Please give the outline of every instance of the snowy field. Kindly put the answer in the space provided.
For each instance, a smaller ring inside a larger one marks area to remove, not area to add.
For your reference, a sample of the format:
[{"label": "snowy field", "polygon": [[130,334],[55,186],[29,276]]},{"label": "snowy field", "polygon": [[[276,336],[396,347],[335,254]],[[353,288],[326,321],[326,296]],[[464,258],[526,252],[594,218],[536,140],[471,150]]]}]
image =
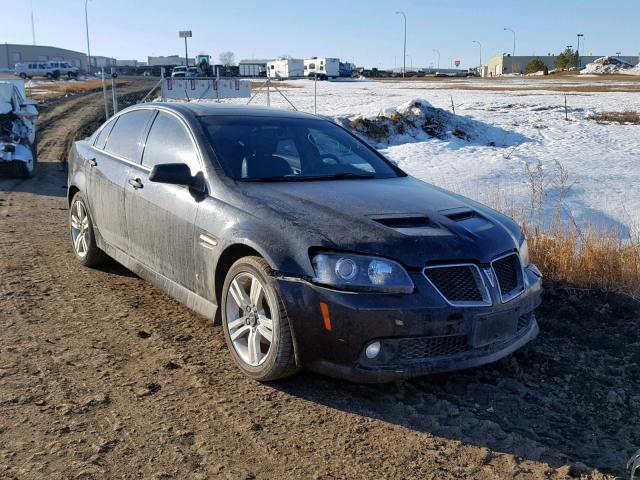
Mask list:
[{"label": "snowy field", "polygon": [[[508,81],[456,80],[379,82],[375,81],[317,82],[317,113],[333,117],[374,116],[418,98],[426,100],[434,106],[451,111],[452,97],[456,114],[465,117],[476,125],[479,136],[469,141],[450,136],[443,139],[394,135],[388,143],[371,142],[386,156],[398,162],[405,171],[421,179],[491,204],[498,198],[516,208],[529,204],[530,186],[525,166],[529,164],[533,170],[540,161],[543,168],[548,205],[552,205],[558,190],[556,160],[568,171],[570,188],[565,203],[565,218],[571,218],[580,226],[592,224],[598,227],[615,228],[624,236],[640,224],[640,125],[601,124],[587,118],[590,114],[607,111],[640,110],[639,93],[609,92],[557,92],[550,89],[574,85],[599,87],[604,84],[602,79],[560,80],[521,79]],[[312,80],[286,81],[292,87],[281,90],[299,110],[313,112],[314,102]],[[609,80],[605,83],[616,90],[638,87],[638,83]],[[510,91],[461,90],[455,86],[494,87],[506,86]],[[283,98],[271,90],[271,106],[291,108]],[[267,95],[260,93],[252,103],[265,105]],[[567,97],[569,121],[565,120],[565,93]],[[488,146],[490,141],[503,146]]]}]

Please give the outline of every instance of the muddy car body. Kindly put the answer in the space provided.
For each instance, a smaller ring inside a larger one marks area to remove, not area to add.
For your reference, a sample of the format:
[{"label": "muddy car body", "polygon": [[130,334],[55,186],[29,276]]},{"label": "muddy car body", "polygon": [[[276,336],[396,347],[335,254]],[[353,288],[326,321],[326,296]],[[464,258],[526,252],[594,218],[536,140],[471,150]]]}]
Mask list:
[{"label": "muddy car body", "polygon": [[234,106],[171,103],[141,105],[127,109],[98,129],[90,138],[75,143],[69,158],[69,198],[72,241],[76,255],[86,265],[100,263],[104,252],[203,315],[222,322],[227,342],[238,366],[250,376],[263,381],[281,377],[303,367],[356,381],[377,382],[480,365],[502,358],[533,339],[539,331],[533,312],[540,302],[541,275],[529,261],[525,239],[516,222],[480,204],[410,177],[373,149],[337,125],[314,116],[273,109]]}]

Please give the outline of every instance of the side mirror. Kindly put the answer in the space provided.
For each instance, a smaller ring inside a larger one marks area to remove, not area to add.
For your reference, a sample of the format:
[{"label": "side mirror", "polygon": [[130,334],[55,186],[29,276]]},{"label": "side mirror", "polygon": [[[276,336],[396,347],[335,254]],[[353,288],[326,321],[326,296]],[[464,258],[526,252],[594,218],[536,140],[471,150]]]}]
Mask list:
[{"label": "side mirror", "polygon": [[171,184],[187,186],[191,187],[195,184],[196,178],[191,175],[190,169],[186,164],[178,163],[171,163],[169,164],[158,164],[153,167],[149,175],[149,181],[153,182]]}]

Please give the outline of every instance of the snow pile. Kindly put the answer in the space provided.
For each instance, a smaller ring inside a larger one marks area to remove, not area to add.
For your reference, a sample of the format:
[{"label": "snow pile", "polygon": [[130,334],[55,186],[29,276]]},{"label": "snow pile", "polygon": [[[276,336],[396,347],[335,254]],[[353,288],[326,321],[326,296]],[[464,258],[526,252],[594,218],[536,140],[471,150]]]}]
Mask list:
[{"label": "snow pile", "polygon": [[516,145],[527,139],[522,135],[495,127],[472,119],[455,114],[443,109],[434,107],[425,99],[414,99],[395,108],[388,108],[371,117],[361,115],[354,117],[337,117],[333,120],[369,141],[373,141],[379,144],[398,145],[411,142],[424,141],[434,138],[442,140],[459,141],[483,145],[504,147]]},{"label": "snow pile", "polygon": [[[637,66],[635,68],[631,65],[614,57],[605,56],[597,59],[593,62],[586,65],[586,67],[579,73],[584,74],[608,74],[631,73],[631,70],[637,70]],[[636,73],[640,74],[640,70]]]}]

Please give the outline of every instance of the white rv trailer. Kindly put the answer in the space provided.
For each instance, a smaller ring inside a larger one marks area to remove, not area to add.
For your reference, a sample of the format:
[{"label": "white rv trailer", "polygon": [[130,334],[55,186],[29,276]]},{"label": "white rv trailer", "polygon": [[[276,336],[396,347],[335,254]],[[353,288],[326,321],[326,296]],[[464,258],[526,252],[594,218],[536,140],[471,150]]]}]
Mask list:
[{"label": "white rv trailer", "polygon": [[304,76],[304,61],[301,59],[283,59],[281,60],[275,60],[267,63],[267,76],[271,78],[281,78],[279,79],[302,77]]},{"label": "white rv trailer", "polygon": [[338,58],[312,57],[312,58],[304,60],[304,75],[311,77],[317,76],[320,79],[335,78],[340,76],[340,62]]}]

